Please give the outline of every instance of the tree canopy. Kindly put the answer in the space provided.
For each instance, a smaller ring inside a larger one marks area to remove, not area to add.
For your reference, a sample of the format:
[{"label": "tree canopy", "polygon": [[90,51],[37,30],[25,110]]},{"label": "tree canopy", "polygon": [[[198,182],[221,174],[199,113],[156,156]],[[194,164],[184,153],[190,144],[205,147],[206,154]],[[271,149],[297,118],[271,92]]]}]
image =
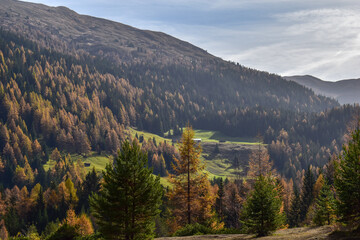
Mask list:
[{"label": "tree canopy", "polygon": [[147,157],[145,153],[141,151],[140,146],[134,141],[131,145],[128,141],[124,141],[113,165],[107,165],[106,170],[103,175],[104,180],[101,191],[97,194],[93,195],[90,201],[92,211],[101,232],[107,239],[152,239],[154,235],[155,216],[159,214],[159,206],[161,205],[162,191],[162,187],[160,184],[160,178],[152,176],[152,170],[147,168]]}]

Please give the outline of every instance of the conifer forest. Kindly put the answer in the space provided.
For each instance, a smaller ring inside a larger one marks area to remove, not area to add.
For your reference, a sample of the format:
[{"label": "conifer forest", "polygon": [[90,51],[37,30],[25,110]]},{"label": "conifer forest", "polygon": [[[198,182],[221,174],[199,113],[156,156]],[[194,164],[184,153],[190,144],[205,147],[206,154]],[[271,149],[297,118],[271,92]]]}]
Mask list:
[{"label": "conifer forest", "polygon": [[[260,71],[218,58],[197,47],[162,33],[141,30],[117,23],[78,14],[66,8],[56,8],[11,0],[0,0],[0,239],[39,240],[72,239],[76,240],[117,239],[136,240],[197,235],[224,235],[260,237],[271,235],[279,229],[331,226],[332,230],[327,239],[355,239],[360,236],[360,108],[358,104],[341,105],[336,99],[316,94],[313,90],[271,73]],[[208,132],[217,133],[208,138],[204,137]],[[55,22],[46,22],[52,14]]]}]

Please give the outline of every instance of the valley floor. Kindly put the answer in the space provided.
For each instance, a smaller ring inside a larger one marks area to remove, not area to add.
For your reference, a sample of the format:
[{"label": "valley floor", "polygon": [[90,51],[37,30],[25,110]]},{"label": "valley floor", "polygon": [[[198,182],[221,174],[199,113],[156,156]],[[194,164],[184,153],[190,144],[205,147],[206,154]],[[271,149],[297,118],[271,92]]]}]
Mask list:
[{"label": "valley floor", "polygon": [[[319,239],[329,239],[333,240],[338,239],[359,239],[359,236],[355,237],[348,237],[350,236],[344,237],[340,236],[331,234],[333,230],[331,226],[325,226],[321,227],[308,227],[296,228],[280,230],[276,231],[272,236],[261,237],[256,239],[266,240],[282,240],[293,239],[298,240]],[[177,237],[170,237],[156,238],[156,240],[211,240],[215,239],[224,240],[236,240],[255,239],[255,236],[254,235],[240,234],[221,234],[219,235],[207,235],[199,236]]]}]

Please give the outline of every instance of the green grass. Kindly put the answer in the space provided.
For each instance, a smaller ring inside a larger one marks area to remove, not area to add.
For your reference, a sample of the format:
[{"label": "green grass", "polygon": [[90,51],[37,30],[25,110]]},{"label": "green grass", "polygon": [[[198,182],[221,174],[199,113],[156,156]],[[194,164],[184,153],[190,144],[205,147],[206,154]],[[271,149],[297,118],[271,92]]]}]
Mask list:
[{"label": "green grass", "polygon": [[[257,144],[254,138],[232,137],[227,136],[219,132],[215,131],[211,131],[194,129],[195,134],[195,138],[201,138],[203,142],[212,142],[227,141],[224,143],[233,144],[246,144],[253,145]],[[226,162],[225,159],[218,158],[210,159],[210,160],[203,158],[207,155],[204,152],[201,157],[202,161],[204,161],[206,165],[206,170],[209,174],[209,178],[217,177],[230,178],[234,177],[235,170],[231,168],[231,164]],[[95,167],[96,171],[100,172],[105,170],[105,166],[113,160],[113,156],[100,155],[95,152],[91,152],[89,156],[85,157],[79,154],[72,154],[71,157],[72,160],[76,161],[80,159],[83,163],[90,163],[90,167],[84,167],[87,172],[91,171]],[[129,133],[135,138],[136,133],[140,138],[141,134],[146,140],[155,138],[156,142],[158,143],[166,141],[170,143],[173,141],[169,138],[161,137],[155,134],[143,131],[139,131],[133,128],[128,128]],[[55,165],[54,161],[50,159],[45,165],[44,163],[44,168],[47,172],[47,170]],[[167,178],[161,178],[161,184],[165,187],[170,187],[171,185]]]},{"label": "green grass", "polygon": [[132,137],[135,137],[136,133],[140,139],[141,134],[147,142],[149,138],[151,139],[155,138],[156,142],[158,143],[166,141],[166,142],[171,143],[172,143],[172,139],[161,137],[155,134],[143,131],[140,131],[130,127],[129,126],[128,130]]},{"label": "green grass", "polygon": [[201,156],[201,160],[205,163],[205,169],[209,176],[209,180],[215,177],[220,178],[218,177],[225,178],[231,178],[235,177],[235,169],[233,168],[232,167],[230,163],[225,160],[227,159],[216,158],[209,160],[205,159],[204,156]]},{"label": "green grass", "polygon": [[[226,141],[222,144],[234,144],[257,145],[256,138],[236,137],[230,137],[223,134],[217,131],[213,131],[205,130],[194,129],[195,134],[195,138],[201,138],[203,142],[213,142]],[[210,178],[216,177],[231,178],[235,176],[235,170],[232,168],[230,163],[226,163],[224,159],[219,158],[209,159],[211,160],[205,159],[206,153],[202,153],[201,159],[205,162],[206,166],[206,172],[208,172]],[[161,142],[166,141],[171,143],[172,139],[161,137],[155,134],[137,130],[129,127],[130,134],[134,137],[137,132],[139,138],[142,134],[146,140],[150,138],[155,138],[157,142]],[[169,132],[164,134],[167,136]],[[174,145],[177,146],[178,144]]]},{"label": "green grass", "polygon": [[[95,152],[91,152],[89,156],[85,157],[83,155],[77,154],[72,154],[71,157],[72,160],[75,161],[81,160],[84,163],[90,163],[90,167],[85,167],[86,172],[87,172],[91,171],[95,166],[96,171],[102,172],[101,171],[105,170],[106,164],[111,163],[113,158],[112,156],[103,155],[99,155]],[[45,171],[47,171],[47,170],[55,165],[55,161],[54,161],[50,159],[44,166]]]},{"label": "green grass", "polygon": [[161,177],[160,180],[161,185],[166,188],[169,187],[170,188],[172,184],[170,183],[167,177]]},{"label": "green grass", "polygon": [[254,145],[258,144],[255,138],[237,137],[233,137],[227,136],[217,131],[213,131],[205,130],[194,129],[195,134],[195,138],[201,138],[202,142],[214,142],[225,141],[226,143],[239,144],[245,144]]},{"label": "green grass", "polygon": [[[100,172],[105,171],[105,166],[113,161],[113,157],[111,156],[103,155],[99,155],[95,152],[93,152],[87,157],[82,156],[84,155],[76,154],[72,154],[71,157],[72,160],[75,161],[81,160],[84,163],[90,163],[90,167],[85,167],[86,172],[92,171],[93,167],[95,167],[96,172]],[[44,166],[45,171],[47,171],[55,165],[55,161],[50,159]],[[161,178],[160,179],[160,183],[165,187],[170,187],[171,185],[167,178],[163,177]]]},{"label": "green grass", "polygon": [[94,154],[93,155],[88,157],[84,157],[81,155],[72,155],[72,159],[76,160],[76,162],[79,158],[82,162],[86,163],[90,163],[90,166],[85,168],[87,172],[90,171],[95,167],[96,171],[104,171],[107,164],[108,164],[112,163],[113,159],[113,157],[111,156],[106,156]]}]

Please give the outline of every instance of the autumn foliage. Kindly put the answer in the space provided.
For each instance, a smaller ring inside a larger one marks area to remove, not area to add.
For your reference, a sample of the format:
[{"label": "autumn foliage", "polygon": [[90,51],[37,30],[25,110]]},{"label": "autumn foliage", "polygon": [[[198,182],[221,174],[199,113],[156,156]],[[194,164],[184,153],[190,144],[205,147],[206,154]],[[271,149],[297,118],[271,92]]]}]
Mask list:
[{"label": "autumn foliage", "polygon": [[174,161],[173,167],[175,174],[171,174],[169,179],[173,186],[168,195],[170,201],[173,218],[176,224],[176,228],[187,224],[196,223],[208,224],[215,228],[220,228],[214,219],[214,214],[212,207],[215,201],[215,195],[211,190],[211,186],[207,175],[204,171],[205,165],[200,161],[201,148],[200,144],[194,141],[194,132],[189,125],[184,131],[181,140],[179,148],[180,158],[175,158]]}]

